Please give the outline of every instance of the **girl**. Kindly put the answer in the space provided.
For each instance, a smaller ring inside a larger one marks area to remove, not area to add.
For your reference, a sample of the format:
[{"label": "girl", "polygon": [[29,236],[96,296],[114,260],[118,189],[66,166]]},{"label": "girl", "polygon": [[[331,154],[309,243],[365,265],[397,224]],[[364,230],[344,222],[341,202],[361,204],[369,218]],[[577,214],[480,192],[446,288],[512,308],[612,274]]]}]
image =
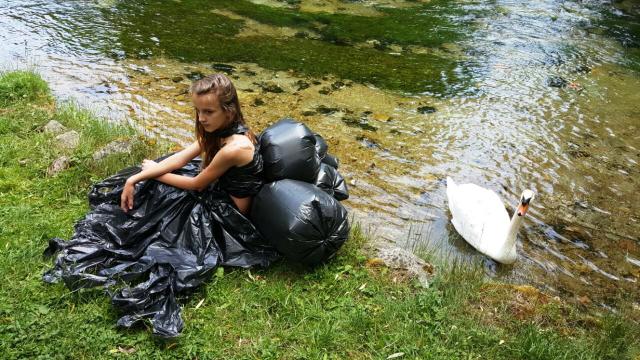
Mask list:
[{"label": "girl", "polygon": [[[222,177],[223,187],[228,191],[239,210],[245,215],[251,206],[251,195],[255,194],[261,185],[260,176],[261,166],[256,149],[256,139],[253,133],[246,127],[235,88],[229,79],[221,74],[215,74],[197,81],[190,87],[196,115],[195,122],[197,141],[181,151],[165,159],[159,163],[145,159],[142,164],[143,171],[129,178],[126,183],[121,199],[121,207],[125,212],[133,208],[134,186],[139,181],[152,178],[181,189],[201,191],[214,181]],[[169,173],[184,166],[191,160],[201,154],[204,160],[202,171],[193,178]],[[240,190],[239,184],[233,184],[234,181],[250,183]],[[233,168],[232,172],[226,173]]]},{"label": "girl", "polygon": [[47,254],[59,251],[53,268],[44,274],[45,282],[55,282],[62,279],[70,289],[102,285],[111,287],[124,281],[127,285],[111,292],[112,302],[124,315],[118,321],[118,325],[127,327],[149,317],[155,333],[166,338],[178,335],[183,325],[175,295],[200,286],[218,265],[248,267],[256,265],[267,266],[280,256],[260,235],[247,217],[252,198],[262,186],[262,160],[255,137],[245,124],[235,88],[227,76],[215,74],[196,81],[191,88],[196,114],[195,125],[197,142],[157,163],[146,159],[140,167],[128,168],[94,186],[89,195],[91,211],[77,223],[72,240],[51,239]]}]

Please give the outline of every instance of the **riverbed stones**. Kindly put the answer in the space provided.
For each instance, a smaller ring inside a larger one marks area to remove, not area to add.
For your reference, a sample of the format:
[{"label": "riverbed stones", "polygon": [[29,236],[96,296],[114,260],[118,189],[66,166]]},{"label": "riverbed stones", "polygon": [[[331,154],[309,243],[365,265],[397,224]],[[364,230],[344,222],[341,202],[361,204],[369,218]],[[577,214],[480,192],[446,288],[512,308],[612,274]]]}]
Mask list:
[{"label": "riverbed stones", "polygon": [[63,133],[67,130],[66,129],[62,124],[55,120],[50,120],[43,128],[43,132],[50,134],[59,134]]},{"label": "riverbed stones", "polygon": [[426,105],[428,106],[421,106],[417,108],[418,113],[423,114],[429,114],[434,113],[438,110],[435,107]]},{"label": "riverbed stones", "polygon": [[51,177],[55,175],[68,168],[69,168],[70,164],[70,158],[66,156],[62,156],[54,161],[49,167],[47,170],[47,176]]},{"label": "riverbed stones", "polygon": [[547,85],[551,87],[559,88],[563,88],[567,86],[568,85],[568,81],[562,77],[554,75],[555,76],[549,76],[546,81]]},{"label": "riverbed stones", "polygon": [[316,107],[316,111],[321,114],[325,115],[329,115],[340,111],[340,109],[335,107],[329,107],[325,105],[320,105]]},{"label": "riverbed stones", "polygon": [[72,130],[56,136],[57,144],[58,142],[59,147],[66,149],[75,149],[79,144],[80,140],[80,136],[77,132]]},{"label": "riverbed stones", "polygon": [[295,84],[297,87],[297,91],[300,91],[306,89],[310,87],[310,84],[307,82],[303,80],[299,80],[295,82]]},{"label": "riverbed stones", "polygon": [[283,93],[284,91],[279,85],[273,82],[269,81],[265,82],[263,82],[255,84],[258,85],[264,92],[279,93]]},{"label": "riverbed stones", "polygon": [[93,156],[94,161],[98,161],[112,154],[121,153],[130,153],[133,149],[133,145],[131,141],[127,140],[116,140],[109,143],[99,150],[94,153]]},{"label": "riverbed stones", "polygon": [[201,79],[205,77],[205,76],[202,72],[198,71],[192,71],[184,75],[192,81],[196,81]]},{"label": "riverbed stones", "polygon": [[425,287],[429,287],[430,278],[434,272],[434,267],[414,254],[409,251],[399,247],[384,247],[379,250],[378,256],[389,268],[402,270],[406,270],[408,274],[416,278],[421,286]]},{"label": "riverbed stones", "polygon": [[215,63],[211,65],[212,69],[229,74],[233,74],[236,70],[236,68],[232,65],[221,63]]}]

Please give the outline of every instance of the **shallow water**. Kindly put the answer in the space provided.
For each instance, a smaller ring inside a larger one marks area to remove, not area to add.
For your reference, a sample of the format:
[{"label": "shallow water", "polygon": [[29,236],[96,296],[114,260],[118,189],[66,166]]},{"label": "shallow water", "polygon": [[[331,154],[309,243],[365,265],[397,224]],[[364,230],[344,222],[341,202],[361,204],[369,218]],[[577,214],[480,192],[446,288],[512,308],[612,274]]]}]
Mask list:
[{"label": "shallow water", "polygon": [[[420,3],[397,0],[375,1],[302,1],[293,5],[277,0],[208,2],[198,0],[129,2],[113,1],[37,1],[9,0],[0,5],[1,42],[0,61],[7,68],[33,64],[51,84],[57,97],[72,99],[115,121],[131,122],[151,135],[164,137],[183,145],[191,140],[191,110],[186,90],[192,78],[215,71],[228,71],[238,87],[246,115],[258,130],[286,115],[298,117],[327,138],[332,150],[342,161],[341,170],[352,185],[348,205],[361,221],[370,225],[379,241],[391,241],[416,250],[429,248],[451,257],[483,262],[488,274],[508,281],[532,283],[562,297],[608,307],[621,297],[640,302],[640,205],[638,164],[640,157],[640,9],[637,2],[555,1],[435,1]],[[538,194],[519,237],[519,261],[513,266],[498,265],[472,250],[449,224],[444,181],[447,175],[462,183],[473,182],[498,192],[511,213],[522,189],[531,188]]]}]

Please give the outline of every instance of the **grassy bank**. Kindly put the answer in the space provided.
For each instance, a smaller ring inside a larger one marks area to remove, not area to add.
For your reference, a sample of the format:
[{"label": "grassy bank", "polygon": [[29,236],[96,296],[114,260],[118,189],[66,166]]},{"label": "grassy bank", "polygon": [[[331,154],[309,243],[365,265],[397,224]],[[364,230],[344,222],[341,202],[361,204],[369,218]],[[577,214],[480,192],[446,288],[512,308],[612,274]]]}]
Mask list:
[{"label": "grassy bank", "polygon": [[[158,155],[167,150],[137,135],[132,129],[109,125],[72,106],[59,106],[51,99],[45,83],[32,72],[0,74],[0,248],[4,251],[0,261],[0,352],[3,358],[115,358],[362,359],[476,359],[634,359],[639,355],[637,313],[621,311],[617,314],[592,315],[528,287],[484,282],[479,271],[458,266],[439,266],[429,289],[420,288],[401,271],[390,269],[373,260],[362,249],[367,238],[356,225],[350,239],[334,261],[312,272],[284,262],[265,270],[220,269],[208,283],[182,301],[185,326],[182,336],[172,341],[161,341],[151,336],[149,329],[120,330],[114,327],[117,315],[100,288],[72,293],[60,285],[45,285],[40,276],[51,264],[41,256],[49,238],[71,236],[74,222],[87,212],[86,193],[91,183],[141,159]],[[52,118],[80,134],[80,146],[73,151],[60,149],[54,137],[40,130]],[[95,150],[114,139],[128,139],[135,144],[132,154],[111,156],[96,163],[91,156]],[[70,168],[54,176],[46,176],[48,166],[62,154],[72,159]]]}]

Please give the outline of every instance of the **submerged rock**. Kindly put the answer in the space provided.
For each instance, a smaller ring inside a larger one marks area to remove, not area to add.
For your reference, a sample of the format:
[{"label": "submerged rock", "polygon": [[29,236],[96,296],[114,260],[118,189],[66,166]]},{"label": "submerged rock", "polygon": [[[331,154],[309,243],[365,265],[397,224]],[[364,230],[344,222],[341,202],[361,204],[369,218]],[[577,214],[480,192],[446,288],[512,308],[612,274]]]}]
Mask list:
[{"label": "submerged rock", "polygon": [[546,81],[547,85],[551,87],[562,88],[566,87],[568,85],[568,81],[565,79],[559,76],[549,76]]},{"label": "submerged rock", "polygon": [[234,73],[236,70],[237,69],[233,66],[228,64],[220,63],[215,63],[210,66],[215,70],[216,70],[230,74]]},{"label": "submerged rock", "polygon": [[94,161],[98,161],[112,154],[119,153],[129,153],[133,150],[133,145],[130,141],[126,140],[117,140],[109,143],[99,150],[94,153],[93,156]]},{"label": "submerged rock", "polygon": [[369,123],[366,118],[358,118],[350,116],[346,116],[342,117],[343,124],[344,123],[348,126],[353,127],[357,127],[367,131],[374,131],[374,132],[378,130],[378,128],[370,124]]},{"label": "submerged rock", "polygon": [[284,91],[279,85],[273,82],[263,82],[257,84],[264,92],[279,93],[283,93]]},{"label": "submerged rock", "polygon": [[62,124],[55,120],[51,120],[43,127],[43,131],[46,133],[54,134],[58,134],[62,133],[66,131],[66,129]]},{"label": "submerged rock", "polygon": [[344,82],[340,81],[337,81],[331,84],[331,88],[334,90],[338,90],[345,87],[346,86]]},{"label": "submerged rock", "polygon": [[77,132],[72,130],[73,131],[69,131],[57,136],[56,139],[57,141],[59,146],[66,149],[72,149],[76,148],[79,144],[80,140],[80,136]]},{"label": "submerged rock", "polygon": [[418,113],[423,114],[427,114],[434,113],[438,110],[435,107],[431,106],[422,106],[417,108]]},{"label": "submerged rock", "polygon": [[193,81],[199,80],[205,77],[205,76],[202,72],[198,71],[193,71],[184,75],[189,79]]},{"label": "submerged rock", "polygon": [[306,89],[310,87],[310,84],[302,80],[297,80],[295,84],[297,85],[297,91],[300,91]]},{"label": "submerged rock", "polygon": [[320,106],[316,107],[316,111],[321,114],[328,115],[332,114],[339,111],[341,110],[338,108],[332,107],[328,107],[324,105],[318,105]]}]

